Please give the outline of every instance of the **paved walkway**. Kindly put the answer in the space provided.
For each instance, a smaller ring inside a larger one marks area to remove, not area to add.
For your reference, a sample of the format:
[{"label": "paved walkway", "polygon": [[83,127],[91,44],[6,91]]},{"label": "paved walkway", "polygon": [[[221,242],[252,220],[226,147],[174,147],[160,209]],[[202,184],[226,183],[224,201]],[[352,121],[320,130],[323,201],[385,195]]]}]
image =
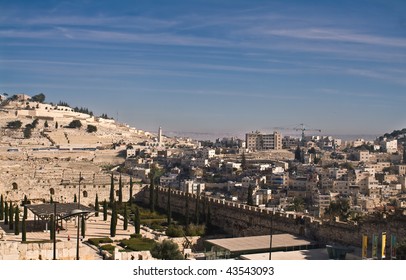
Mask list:
[{"label": "paved walkway", "polygon": [[[102,215],[98,217],[91,216],[86,222],[86,235],[84,241],[90,238],[110,237],[110,215],[107,221],[103,221]],[[69,241],[76,242],[77,230],[76,224],[74,219],[67,222],[63,222],[64,230],[60,230],[57,234],[57,239],[64,241]],[[112,240],[119,240],[129,238],[131,234],[135,233],[135,229],[133,225],[128,224],[128,230],[123,230],[123,221],[119,219],[117,225],[116,235]],[[37,230],[33,231],[27,230],[27,241],[35,241],[48,240],[50,239],[50,235],[49,231],[45,232],[44,226],[41,226],[42,230]],[[3,240],[10,241],[21,241],[22,238],[21,233],[21,223],[20,226],[20,235],[14,235],[14,231],[9,230],[9,226],[4,224],[4,222],[0,222],[0,226],[6,233]]]}]

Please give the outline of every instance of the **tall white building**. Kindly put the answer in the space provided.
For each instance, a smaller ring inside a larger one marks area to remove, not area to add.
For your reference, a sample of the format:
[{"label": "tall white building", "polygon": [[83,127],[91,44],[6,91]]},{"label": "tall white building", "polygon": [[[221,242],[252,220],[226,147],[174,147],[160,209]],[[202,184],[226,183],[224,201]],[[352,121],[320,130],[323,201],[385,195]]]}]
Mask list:
[{"label": "tall white building", "polygon": [[163,128],[159,127],[158,134],[158,143],[162,143],[162,129]]}]

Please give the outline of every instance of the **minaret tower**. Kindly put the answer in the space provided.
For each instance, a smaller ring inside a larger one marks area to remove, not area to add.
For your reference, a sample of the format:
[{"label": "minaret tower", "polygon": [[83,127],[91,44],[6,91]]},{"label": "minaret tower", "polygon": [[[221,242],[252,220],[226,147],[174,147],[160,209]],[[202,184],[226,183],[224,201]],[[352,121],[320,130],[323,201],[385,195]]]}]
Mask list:
[{"label": "minaret tower", "polygon": [[161,144],[162,142],[162,129],[163,128],[159,127],[158,134],[158,143]]}]

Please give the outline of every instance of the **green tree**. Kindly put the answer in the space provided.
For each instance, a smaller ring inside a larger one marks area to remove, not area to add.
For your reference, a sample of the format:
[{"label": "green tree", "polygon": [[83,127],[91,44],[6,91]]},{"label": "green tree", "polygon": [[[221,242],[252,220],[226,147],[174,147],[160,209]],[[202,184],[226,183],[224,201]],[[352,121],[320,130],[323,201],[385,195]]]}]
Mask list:
[{"label": "green tree", "polygon": [[171,225],[172,221],[172,217],[171,202],[171,190],[172,189],[168,188],[167,199],[167,221],[168,225]]},{"label": "green tree", "polygon": [[340,218],[340,220],[347,221],[349,216],[350,216],[350,204],[348,199],[341,198],[336,201],[332,201],[329,206],[325,211],[326,214],[329,215],[332,220],[335,216]]},{"label": "green tree", "polygon": [[19,225],[19,208],[20,207],[16,206],[15,211],[15,224],[14,231],[15,235],[19,235],[20,234]]},{"label": "green tree", "polygon": [[12,129],[20,129],[22,126],[22,122],[18,120],[14,121],[11,121],[7,123],[7,128]]},{"label": "green tree", "polygon": [[[22,242],[26,242],[27,241],[26,234],[26,220],[25,216],[23,216],[22,225]],[[25,205],[24,207],[24,211],[26,209]]]},{"label": "green tree", "polygon": [[111,237],[115,237],[116,235],[117,217],[117,211],[116,202],[113,202],[112,209],[112,213],[110,227],[110,235]]},{"label": "green tree", "polygon": [[38,118],[34,119],[34,120],[31,125],[33,127],[31,128],[36,128],[38,126],[39,122]]},{"label": "green tree", "polygon": [[119,191],[118,196],[119,204],[121,205],[123,201],[123,191],[122,180],[122,176],[120,172],[119,183]]},{"label": "green tree", "polygon": [[134,222],[135,232],[136,234],[140,234],[141,223],[140,212],[138,207],[135,208]]},{"label": "green tree", "polygon": [[4,202],[3,195],[1,195],[0,198],[0,221],[4,220]]},{"label": "green tree", "polygon": [[189,190],[190,189],[186,188],[185,206],[185,222],[186,226],[190,224],[190,217],[189,200]]},{"label": "green tree", "polygon": [[24,219],[27,219],[28,217],[28,210],[26,206],[24,204],[24,214],[23,215]]},{"label": "green tree", "polygon": [[128,229],[128,215],[127,210],[127,206],[125,203],[124,208],[124,215],[123,213],[124,218],[123,229],[126,230]]},{"label": "green tree", "polygon": [[27,125],[24,129],[23,134],[25,139],[30,139],[32,135],[32,127],[31,125]]},{"label": "green tree", "polygon": [[86,228],[86,223],[85,218],[82,214],[81,221],[81,235],[84,239],[85,238]]},{"label": "green tree", "polygon": [[98,194],[96,194],[95,203],[95,216],[97,217],[99,216],[99,212],[100,208],[99,210],[100,206],[99,208]]},{"label": "green tree", "polygon": [[299,145],[298,145],[295,151],[295,160],[298,160],[296,161],[302,162],[302,151]]},{"label": "green tree", "polygon": [[54,240],[55,236],[56,238],[55,233],[55,219],[54,215],[51,215],[50,218],[49,222],[50,228],[50,240]]},{"label": "green tree", "polygon": [[74,203],[77,203],[77,196],[78,195],[74,194]]},{"label": "green tree", "polygon": [[170,240],[165,240],[161,243],[158,243],[154,245],[154,246],[151,250],[151,255],[155,258],[162,260],[183,260],[184,258],[182,254],[179,250],[179,248],[177,244]]},{"label": "green tree", "polygon": [[31,101],[36,102],[43,103],[45,100],[46,96],[42,93],[35,95],[31,97]]},{"label": "green tree", "polygon": [[82,126],[82,124],[80,120],[73,120],[73,122],[72,120],[68,126],[68,128],[69,128],[76,129],[74,128],[80,129]]},{"label": "green tree", "polygon": [[253,195],[253,186],[250,184],[248,188],[247,199],[247,204],[251,206],[255,205],[254,204]]},{"label": "green tree", "polygon": [[149,200],[150,206],[150,211],[153,212],[155,211],[155,206],[157,199],[157,191],[155,186],[158,184],[159,180],[163,173],[163,169],[162,171],[155,163],[152,167],[148,176],[150,180],[150,202]]},{"label": "green tree", "polygon": [[8,216],[9,218],[8,204],[6,200],[4,208],[4,224],[7,225],[9,224]]},{"label": "green tree", "polygon": [[53,198],[51,194],[50,199],[50,203],[53,204]]},{"label": "green tree", "polygon": [[406,164],[406,143],[403,148],[403,164]]},{"label": "green tree", "polygon": [[58,129],[59,127],[59,125],[57,121],[55,124],[55,129]]},{"label": "green tree", "polygon": [[97,127],[93,125],[88,125],[86,131],[89,133],[97,132]]},{"label": "green tree", "polygon": [[131,175],[130,179],[130,183],[129,196],[129,201],[130,205],[132,205],[133,191],[133,180]]},{"label": "green tree", "polygon": [[195,213],[195,221],[196,225],[199,225],[200,212],[199,205],[200,189],[200,188],[199,186],[197,192],[196,196]]},{"label": "green tree", "polygon": [[103,202],[103,220],[106,221],[107,221],[107,206],[108,208],[107,203],[107,202],[105,199]]},{"label": "green tree", "polygon": [[14,207],[10,201],[10,205],[8,211],[9,209],[9,229],[12,230],[14,229],[14,220],[13,222],[14,216]]},{"label": "green tree", "polygon": [[242,154],[241,165],[241,167],[243,171],[246,171],[247,169],[247,164],[245,152]]},{"label": "green tree", "polygon": [[109,204],[111,207],[115,199],[114,198],[114,180],[113,173],[111,173],[111,180],[110,193],[109,200]]},{"label": "green tree", "polygon": [[302,212],[304,209],[304,200],[300,197],[295,197],[293,201],[293,210],[297,212]]}]

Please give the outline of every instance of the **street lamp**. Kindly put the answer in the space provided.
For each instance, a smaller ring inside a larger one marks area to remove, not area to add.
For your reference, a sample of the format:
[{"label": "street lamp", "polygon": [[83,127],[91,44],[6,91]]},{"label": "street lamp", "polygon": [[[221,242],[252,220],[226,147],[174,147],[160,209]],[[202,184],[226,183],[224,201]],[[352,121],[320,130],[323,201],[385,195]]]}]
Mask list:
[{"label": "street lamp", "polygon": [[79,242],[80,224],[79,219],[81,216],[83,220],[84,216],[92,212],[88,210],[74,209],[69,214],[62,218],[65,219],[71,217],[76,216],[78,217],[77,230],[77,245],[76,260],[78,260],[80,259],[79,254]]}]

